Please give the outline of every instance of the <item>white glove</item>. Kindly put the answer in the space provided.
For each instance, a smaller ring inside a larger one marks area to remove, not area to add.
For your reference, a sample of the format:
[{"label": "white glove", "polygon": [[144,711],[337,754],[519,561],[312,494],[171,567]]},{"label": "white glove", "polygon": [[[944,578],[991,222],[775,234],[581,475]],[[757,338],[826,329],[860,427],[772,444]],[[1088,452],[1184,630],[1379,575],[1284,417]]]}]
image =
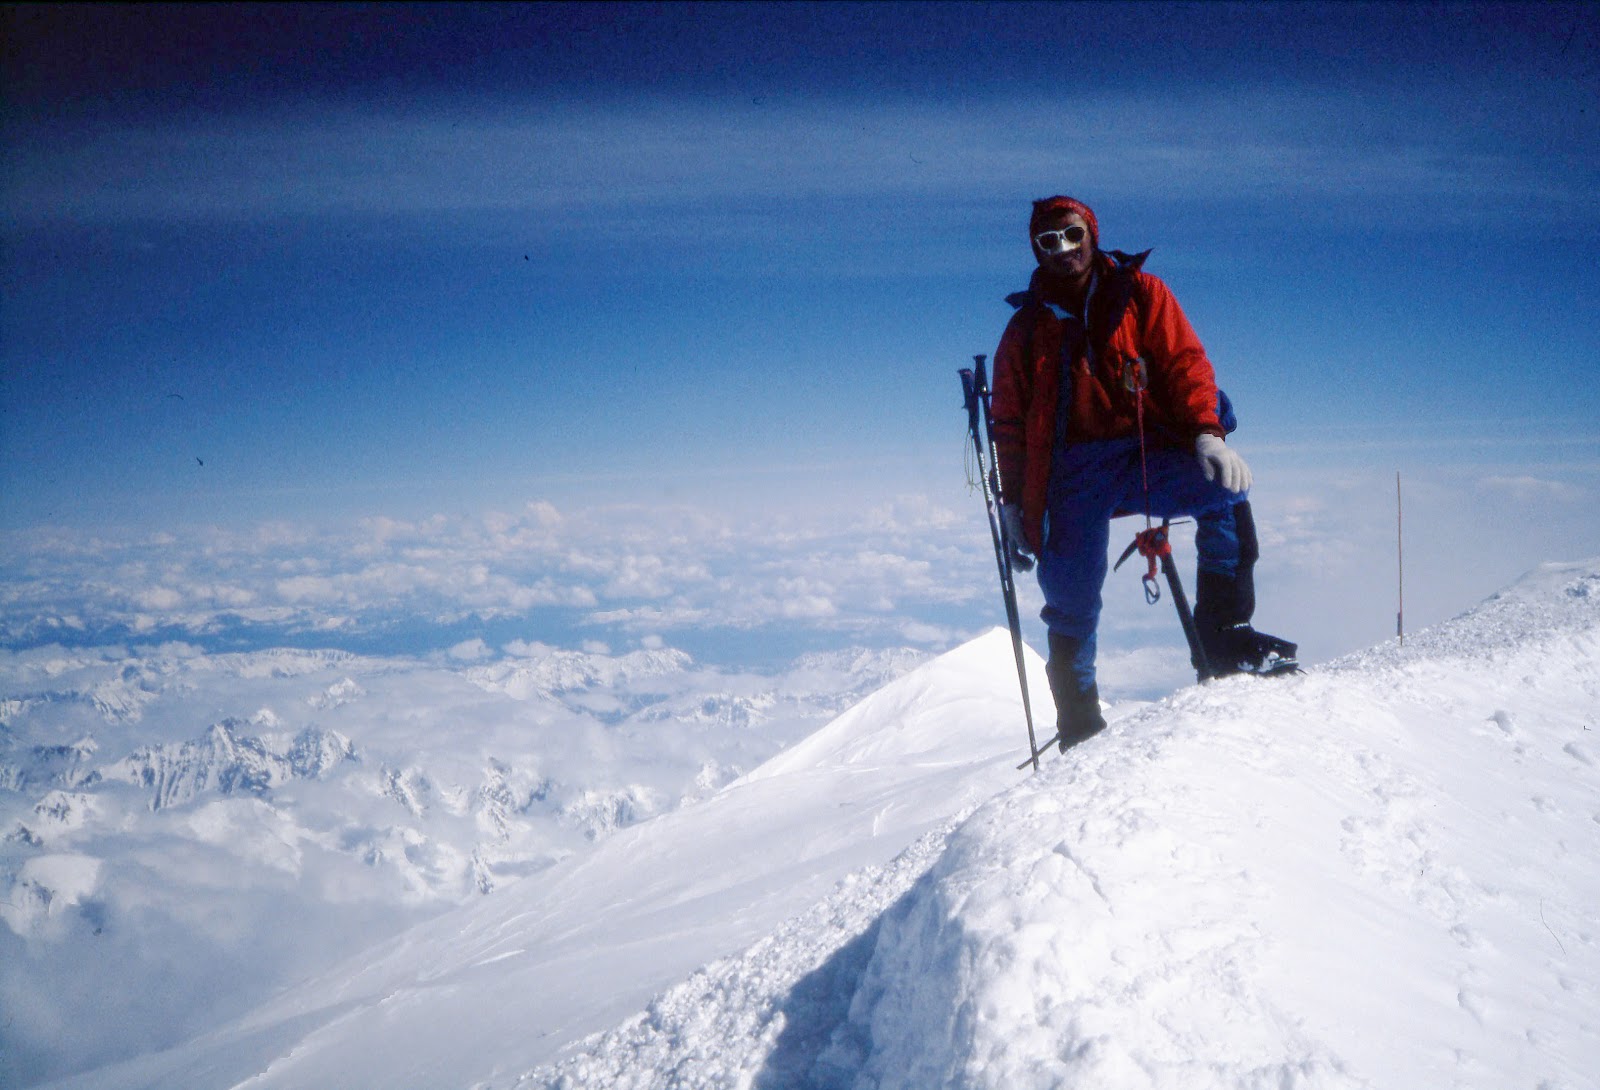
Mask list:
[{"label": "white glove", "polygon": [[1015,570],[1027,572],[1033,568],[1035,561],[1028,545],[1023,522],[1023,515],[1020,506],[1012,504],[1003,504],[1000,509],[1000,517],[1004,536],[1009,547],[1011,567]]},{"label": "white glove", "polygon": [[1205,477],[1209,481],[1215,480],[1229,492],[1244,493],[1250,488],[1252,481],[1251,472],[1242,457],[1230,449],[1220,437],[1204,432],[1196,438],[1195,450]]}]

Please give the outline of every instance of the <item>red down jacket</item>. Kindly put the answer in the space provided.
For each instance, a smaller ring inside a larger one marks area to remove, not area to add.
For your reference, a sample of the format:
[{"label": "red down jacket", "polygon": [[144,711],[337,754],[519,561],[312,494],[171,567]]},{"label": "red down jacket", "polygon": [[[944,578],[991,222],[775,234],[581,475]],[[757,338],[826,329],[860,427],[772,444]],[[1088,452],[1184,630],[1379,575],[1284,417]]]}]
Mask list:
[{"label": "red down jacket", "polygon": [[[1212,364],[1172,294],[1162,281],[1140,270],[1147,253],[1131,256],[1114,251],[1096,254],[1096,284],[1091,296],[1087,337],[1080,341],[1071,364],[1071,396],[1064,441],[1084,442],[1134,437],[1139,434],[1137,398],[1125,382],[1131,360],[1144,359],[1148,377],[1143,409],[1146,441],[1153,446],[1191,446],[1201,432],[1224,436],[1217,414],[1218,397]],[[1073,319],[1060,319],[1040,296],[1041,278],[1037,272],[1029,291],[1010,298],[1018,306],[995,352],[991,407],[1002,492],[1008,503],[1021,502],[1028,542],[1036,553],[1042,546],[1043,526],[1057,425],[1063,338]]]}]

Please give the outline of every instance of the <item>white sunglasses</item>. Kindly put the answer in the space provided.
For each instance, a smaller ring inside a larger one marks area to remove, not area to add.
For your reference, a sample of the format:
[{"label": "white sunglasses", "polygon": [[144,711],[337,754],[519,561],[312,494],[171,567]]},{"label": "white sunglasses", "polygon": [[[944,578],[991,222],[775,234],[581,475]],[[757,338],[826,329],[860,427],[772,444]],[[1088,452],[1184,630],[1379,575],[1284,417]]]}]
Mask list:
[{"label": "white sunglasses", "polygon": [[1072,225],[1063,229],[1041,232],[1032,238],[1041,251],[1047,254],[1065,253],[1077,249],[1087,235],[1086,229],[1079,225]]}]

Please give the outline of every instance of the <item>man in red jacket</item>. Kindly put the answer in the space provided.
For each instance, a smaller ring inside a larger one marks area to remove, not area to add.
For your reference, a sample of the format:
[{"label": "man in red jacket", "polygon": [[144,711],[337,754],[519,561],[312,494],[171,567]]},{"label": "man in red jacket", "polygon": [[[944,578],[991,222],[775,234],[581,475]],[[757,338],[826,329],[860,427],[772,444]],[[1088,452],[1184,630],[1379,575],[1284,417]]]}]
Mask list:
[{"label": "man in red jacket", "polygon": [[1037,556],[1049,643],[1047,673],[1057,708],[1061,750],[1104,729],[1094,668],[1102,585],[1108,569],[1109,519],[1123,513],[1196,517],[1199,556],[1195,619],[1213,673],[1248,672],[1294,655],[1294,645],[1252,630],[1256,538],[1247,497],[1252,477],[1243,459],[1223,442],[1233,423],[1231,407],[1219,393],[1206,353],[1165,283],[1141,270],[1149,251],[1135,255],[1100,250],[1097,219],[1088,205],[1059,195],[1035,202],[1028,230],[1037,267],[1028,289],[1007,299],[1016,309],[995,354],[992,409],[1007,531],[1014,545],[1013,564],[1026,572]]}]

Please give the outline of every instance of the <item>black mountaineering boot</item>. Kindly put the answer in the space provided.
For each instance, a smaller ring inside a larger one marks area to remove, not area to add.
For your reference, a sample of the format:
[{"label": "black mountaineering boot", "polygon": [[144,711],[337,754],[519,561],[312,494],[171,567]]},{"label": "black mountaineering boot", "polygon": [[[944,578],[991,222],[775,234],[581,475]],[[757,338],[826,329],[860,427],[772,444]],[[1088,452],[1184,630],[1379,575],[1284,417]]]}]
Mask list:
[{"label": "black mountaineering boot", "polygon": [[1222,677],[1240,673],[1271,674],[1297,670],[1297,644],[1254,630],[1249,623],[1254,607],[1253,579],[1246,568],[1237,579],[1206,572],[1199,572],[1194,620],[1212,677]]},{"label": "black mountaineering boot", "polygon": [[1081,689],[1073,666],[1082,642],[1053,632],[1048,632],[1049,652],[1046,673],[1057,710],[1057,733],[1058,747],[1062,752],[1100,732],[1106,725],[1101,711],[1096,684],[1091,683],[1087,690]]},{"label": "black mountaineering boot", "polygon": [[1058,747],[1062,754],[1075,745],[1090,738],[1104,729],[1106,725],[1099,702],[1097,685],[1091,685],[1087,690],[1076,692],[1070,697],[1064,708],[1058,705]]},{"label": "black mountaineering boot", "polygon": [[1247,500],[1233,506],[1234,527],[1238,543],[1237,574],[1232,577],[1204,571],[1197,573],[1196,603],[1193,612],[1196,628],[1213,678],[1240,673],[1269,674],[1298,671],[1296,644],[1254,630],[1250,624],[1255,608],[1254,566],[1260,554],[1251,506]]}]

